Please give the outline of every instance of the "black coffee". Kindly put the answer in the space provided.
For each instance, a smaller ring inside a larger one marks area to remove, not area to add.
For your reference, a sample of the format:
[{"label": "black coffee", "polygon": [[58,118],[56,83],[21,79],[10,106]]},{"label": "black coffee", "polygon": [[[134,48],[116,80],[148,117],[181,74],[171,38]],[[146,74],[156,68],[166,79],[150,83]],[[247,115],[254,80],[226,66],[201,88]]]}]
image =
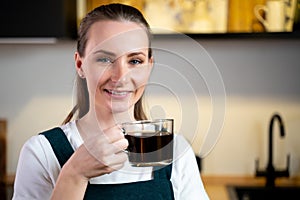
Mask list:
[{"label": "black coffee", "polygon": [[132,163],[152,163],[166,161],[171,161],[173,156],[173,134],[171,134],[167,132],[159,132],[155,133],[151,132],[153,133],[143,133],[142,137],[140,133],[130,133],[130,135],[125,135],[125,138],[128,140],[129,144],[128,148],[129,154],[129,161]]}]

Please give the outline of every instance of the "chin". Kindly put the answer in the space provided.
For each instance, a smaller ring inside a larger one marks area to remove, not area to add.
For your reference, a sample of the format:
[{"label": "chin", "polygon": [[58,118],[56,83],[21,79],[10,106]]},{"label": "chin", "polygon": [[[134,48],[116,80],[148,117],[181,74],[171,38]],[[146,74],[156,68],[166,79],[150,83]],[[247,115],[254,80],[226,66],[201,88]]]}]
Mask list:
[{"label": "chin", "polygon": [[118,114],[123,113],[128,111],[128,108],[121,108],[117,107],[119,108],[113,108],[112,111],[113,114]]},{"label": "chin", "polygon": [[117,114],[122,113],[130,111],[128,110],[133,106],[126,104],[120,104],[116,103],[112,105],[111,109],[113,114]]}]

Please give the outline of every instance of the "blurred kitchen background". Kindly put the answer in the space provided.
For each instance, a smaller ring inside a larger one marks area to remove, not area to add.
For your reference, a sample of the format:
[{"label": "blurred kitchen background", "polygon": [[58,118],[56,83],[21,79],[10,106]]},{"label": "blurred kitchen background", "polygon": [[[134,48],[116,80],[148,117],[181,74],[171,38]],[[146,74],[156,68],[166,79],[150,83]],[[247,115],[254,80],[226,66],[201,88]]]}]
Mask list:
[{"label": "blurred kitchen background", "polygon": [[[144,13],[148,13],[151,18],[157,18],[157,13],[166,13],[166,18],[162,17],[161,23],[171,24],[168,14],[175,16],[172,29],[187,27],[178,31],[189,33],[194,43],[201,45],[207,54],[202,54],[189,45],[191,38],[177,37],[172,34],[159,33],[154,38],[153,46],[160,46],[169,49],[178,49],[193,59],[196,70],[200,72],[203,67],[214,64],[221,76],[224,85],[225,93],[215,93],[213,98],[225,98],[225,111],[220,134],[212,150],[205,153],[201,152],[202,136],[197,136],[190,141],[196,154],[202,157],[202,173],[204,177],[254,177],[255,171],[255,160],[259,158],[260,168],[265,168],[268,157],[268,143],[269,125],[271,117],[275,112],[279,113],[283,120],[286,133],[284,138],[280,138],[278,124],[274,124],[274,165],[278,168],[286,168],[286,155],[290,153],[290,177],[300,177],[300,171],[300,38],[299,25],[297,20],[300,2],[296,0],[284,1],[290,17],[285,16],[288,22],[283,30],[277,33],[268,33],[264,26],[254,15],[254,7],[258,4],[266,5],[267,0],[197,0],[191,1],[185,0],[169,1],[159,0],[151,1],[145,0],[141,5]],[[75,73],[74,62],[74,53],[76,49],[76,42],[74,38],[74,27],[80,18],[90,9],[100,3],[106,3],[112,1],[88,0],[77,0],[77,9],[73,1],[50,0],[46,3],[56,2],[52,15],[61,17],[59,30],[53,31],[52,35],[33,35],[25,35],[18,31],[9,33],[14,28],[7,26],[0,27],[1,36],[0,41],[0,115],[1,121],[0,138],[3,144],[1,148],[2,171],[1,178],[13,181],[13,176],[15,172],[21,147],[28,138],[42,131],[59,125],[73,106],[73,89]],[[199,134],[205,134],[209,128],[213,107],[210,94],[202,87],[194,83],[195,93],[185,92],[182,103],[189,106],[189,101],[198,98],[199,103],[198,108],[187,108],[199,112]],[[154,90],[149,97],[148,101],[164,102],[166,109],[178,108],[176,101],[170,101],[168,96]],[[17,27],[24,25],[22,21],[23,16],[12,12],[8,18],[1,14],[2,21],[7,21],[14,15],[19,23]],[[26,10],[26,13],[47,13],[47,6],[35,1],[41,12]],[[190,9],[200,4],[199,8],[206,16],[200,16],[201,12],[193,11],[194,16],[186,16],[182,13],[192,13]],[[177,67],[176,61],[169,60],[165,61],[163,56],[158,55],[161,63],[166,62]],[[53,26],[53,22],[41,23],[41,27]],[[176,110],[175,122],[180,120],[180,111]],[[216,77],[207,75],[204,79],[212,81]],[[206,17],[211,22],[196,20],[202,17]],[[157,11],[152,9],[159,7],[166,10]],[[178,82],[178,89],[186,89]],[[167,112],[167,116],[172,118],[172,113]],[[23,26],[24,32],[28,33],[28,29]],[[68,7],[68,17],[64,14]],[[31,5],[27,8],[38,9]],[[164,24],[157,24],[152,26],[161,26]],[[168,74],[160,74],[161,78]],[[204,84],[202,79],[198,84]],[[169,12],[170,7],[175,9]],[[55,8],[60,11],[55,13]],[[134,2],[128,1],[117,1],[121,2]]]}]

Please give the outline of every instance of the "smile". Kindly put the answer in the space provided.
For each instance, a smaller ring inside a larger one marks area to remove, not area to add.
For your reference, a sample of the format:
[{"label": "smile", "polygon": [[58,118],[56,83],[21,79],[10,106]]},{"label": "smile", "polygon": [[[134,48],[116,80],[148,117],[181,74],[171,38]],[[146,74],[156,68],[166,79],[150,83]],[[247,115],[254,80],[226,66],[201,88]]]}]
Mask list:
[{"label": "smile", "polygon": [[120,97],[125,97],[131,92],[127,91],[119,91],[113,90],[105,89],[103,90],[111,96],[116,97],[122,98]]}]

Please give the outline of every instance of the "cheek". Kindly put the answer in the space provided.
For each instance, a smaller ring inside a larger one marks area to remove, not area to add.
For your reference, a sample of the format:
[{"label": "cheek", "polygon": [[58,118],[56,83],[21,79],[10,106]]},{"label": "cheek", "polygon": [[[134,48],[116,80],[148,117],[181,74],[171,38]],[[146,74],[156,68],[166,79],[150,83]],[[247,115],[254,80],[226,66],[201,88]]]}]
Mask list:
[{"label": "cheek", "polygon": [[140,67],[142,68],[135,69],[132,71],[131,76],[132,80],[134,81],[135,87],[136,89],[140,89],[144,90],[145,85],[147,84],[150,76],[151,70],[151,68],[149,67]]},{"label": "cheek", "polygon": [[99,63],[96,62],[94,57],[92,56],[87,56],[83,63],[83,67],[87,80],[88,81],[90,86],[94,88],[98,85],[98,82],[105,78],[106,72],[108,67],[106,66],[100,66]]},{"label": "cheek", "polygon": [[107,78],[107,74],[104,69],[102,69],[97,70],[88,70],[87,75],[86,77],[89,91],[92,94],[90,95],[94,95],[98,89],[98,86],[105,82]]}]

